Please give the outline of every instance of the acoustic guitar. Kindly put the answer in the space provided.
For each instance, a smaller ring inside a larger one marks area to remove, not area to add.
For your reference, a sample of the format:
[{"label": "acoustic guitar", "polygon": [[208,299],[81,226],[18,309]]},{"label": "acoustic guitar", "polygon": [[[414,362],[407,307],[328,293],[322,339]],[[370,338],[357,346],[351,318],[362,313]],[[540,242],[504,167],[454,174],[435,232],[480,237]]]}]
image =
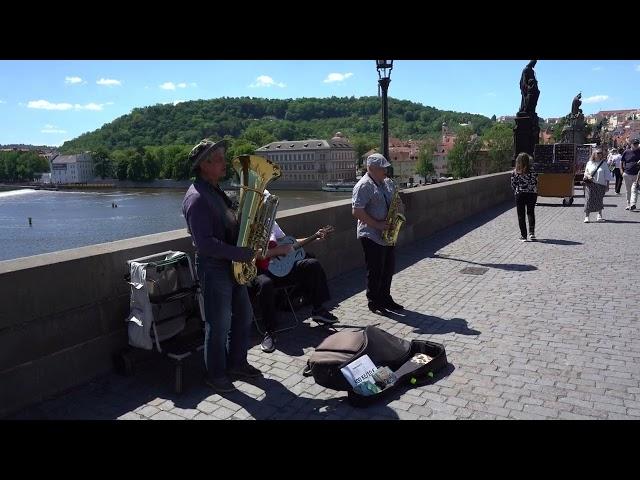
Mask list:
[{"label": "acoustic guitar", "polygon": [[[277,245],[291,244],[295,248],[288,254],[270,258],[268,266],[268,271],[278,277],[283,277],[289,274],[293,268],[295,262],[305,258],[305,253],[302,246],[309,244],[319,238],[321,236],[317,233],[310,237],[299,242],[293,236],[287,236],[277,240]],[[334,232],[334,227],[329,225],[322,228],[321,230],[325,235]]]}]

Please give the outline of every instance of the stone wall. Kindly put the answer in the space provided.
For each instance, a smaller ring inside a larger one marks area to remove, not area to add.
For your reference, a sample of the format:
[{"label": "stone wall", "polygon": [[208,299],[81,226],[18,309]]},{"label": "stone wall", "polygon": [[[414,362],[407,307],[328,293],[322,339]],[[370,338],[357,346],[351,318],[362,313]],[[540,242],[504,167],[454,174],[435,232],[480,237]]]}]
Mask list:
[{"label": "stone wall", "polygon": [[[129,308],[129,285],[124,281],[127,260],[168,250],[178,250],[193,253],[191,242],[185,229],[18,259],[0,262],[0,290],[2,297],[0,304],[0,417],[33,403],[87,381],[112,369],[112,355],[127,345],[126,320]],[[399,246],[419,241],[433,233],[511,198],[508,172],[408,189],[403,195],[407,220],[400,234]],[[326,241],[313,243],[307,248],[318,256],[330,278],[365,265],[361,247],[355,236],[355,221],[351,213],[351,201],[347,199],[279,212],[278,221],[285,232],[300,237],[311,235],[322,225],[335,225],[335,231]]]}]

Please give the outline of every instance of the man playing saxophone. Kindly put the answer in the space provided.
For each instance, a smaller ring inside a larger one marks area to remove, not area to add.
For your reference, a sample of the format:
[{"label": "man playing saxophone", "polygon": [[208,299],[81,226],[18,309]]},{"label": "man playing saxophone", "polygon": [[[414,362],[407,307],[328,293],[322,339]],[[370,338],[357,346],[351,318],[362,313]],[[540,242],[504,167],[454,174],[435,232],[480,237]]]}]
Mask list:
[{"label": "man playing saxophone", "polygon": [[[387,220],[387,216],[396,191],[396,187],[392,180],[386,177],[386,169],[391,165],[384,156],[376,152],[366,159],[367,172],[355,186],[352,195],[352,212],[357,221],[357,237],[362,243],[367,271],[367,287],[366,294],[368,301],[368,308],[373,312],[380,311],[384,314],[385,310],[401,311],[404,308],[393,300],[390,293],[391,283],[395,268],[395,258],[394,245],[389,245],[383,238],[383,232],[389,229],[390,225]],[[400,201],[399,209],[401,212],[402,206]]]},{"label": "man playing saxophone", "polygon": [[187,192],[183,200],[182,209],[196,252],[196,267],[203,297],[205,328],[204,358],[206,369],[206,383],[219,393],[230,392],[236,389],[229,377],[258,377],[262,373],[247,362],[248,341],[253,313],[246,286],[237,284],[232,275],[231,262],[250,262],[255,252],[250,248],[236,246],[239,226],[233,204],[218,183],[226,175],[225,146],[225,141],[215,142],[205,138],[192,149],[189,156],[196,179]]}]

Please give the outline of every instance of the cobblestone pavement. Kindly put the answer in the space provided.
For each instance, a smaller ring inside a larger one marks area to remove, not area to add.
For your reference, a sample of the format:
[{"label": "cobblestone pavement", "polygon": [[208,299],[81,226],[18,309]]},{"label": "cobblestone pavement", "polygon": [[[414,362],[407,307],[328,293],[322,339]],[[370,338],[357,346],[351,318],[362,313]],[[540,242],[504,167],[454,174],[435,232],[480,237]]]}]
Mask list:
[{"label": "cobblestone pavement", "polygon": [[[640,346],[637,254],[640,218],[637,212],[624,211],[624,197],[609,192],[605,200],[605,223],[583,223],[583,193],[578,187],[573,207],[563,207],[559,198],[541,198],[536,209],[538,242],[520,242],[515,210],[510,202],[398,251],[398,270],[391,289],[395,299],[406,307],[406,312],[385,317],[368,312],[363,288],[365,271],[359,269],[331,281],[341,328],[377,324],[388,332],[408,339],[421,338],[445,344],[450,366],[445,376],[429,386],[403,388],[386,401],[364,409],[352,408],[343,393],[326,390],[300,374],[311,351],[330,331],[307,320],[295,330],[280,335],[276,352],[263,354],[255,337],[249,360],[263,370],[266,376],[251,383],[234,382],[240,391],[221,397],[202,384],[200,358],[188,366],[183,395],[172,394],[169,372],[158,363],[148,363],[131,378],[110,374],[17,414],[13,418],[79,419],[470,419],[640,419]],[[485,267],[482,276],[460,273],[464,267]]]}]

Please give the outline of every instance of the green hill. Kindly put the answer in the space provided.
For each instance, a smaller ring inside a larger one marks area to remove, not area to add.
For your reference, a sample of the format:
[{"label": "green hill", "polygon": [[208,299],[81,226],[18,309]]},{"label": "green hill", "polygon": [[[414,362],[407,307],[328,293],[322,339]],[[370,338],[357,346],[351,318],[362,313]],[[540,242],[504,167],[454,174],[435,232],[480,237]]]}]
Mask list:
[{"label": "green hill", "polygon": [[[70,141],[65,142],[60,149],[62,153],[76,153],[84,151],[138,149],[152,146],[191,145],[206,137],[216,138],[229,137],[235,141],[258,146],[276,140],[291,140],[309,138],[331,138],[338,130],[363,149],[368,144],[378,144],[381,126],[380,112],[381,104],[379,97],[304,98],[284,100],[242,97],[191,101],[174,105],[168,104],[137,108],[94,131],[85,133]],[[416,139],[440,132],[441,124],[446,121],[451,127],[463,123],[471,123],[476,133],[482,134],[491,124],[490,119],[481,115],[440,110],[410,101],[389,98],[390,136]]]}]

